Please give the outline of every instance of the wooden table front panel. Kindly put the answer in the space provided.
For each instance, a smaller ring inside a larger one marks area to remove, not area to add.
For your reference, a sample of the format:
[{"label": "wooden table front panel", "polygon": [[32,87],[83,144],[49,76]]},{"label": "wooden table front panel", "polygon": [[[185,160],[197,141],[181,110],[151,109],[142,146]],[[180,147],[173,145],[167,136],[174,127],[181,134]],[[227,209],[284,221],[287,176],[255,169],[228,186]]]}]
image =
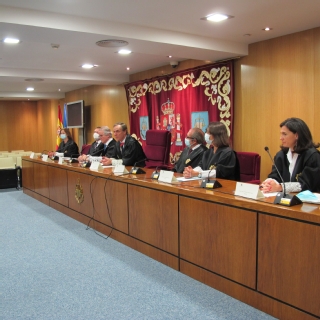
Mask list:
[{"label": "wooden table front panel", "polygon": [[94,203],[95,214],[94,215],[94,219],[118,230],[128,234],[128,202],[127,198],[128,194],[127,189],[127,184],[106,179],[96,178],[92,184],[92,192]]},{"label": "wooden table front panel", "polygon": [[22,167],[23,187],[31,190],[34,191],[34,163],[26,160],[22,159]]},{"label": "wooden table front panel", "polygon": [[178,196],[174,194],[169,193],[131,185],[128,186],[129,212],[129,234],[134,237],[174,255],[178,255]]},{"label": "wooden table front panel", "polygon": [[185,260],[252,288],[256,288],[256,264],[257,220],[257,213],[237,208],[212,203],[185,197],[180,197],[179,206],[180,242],[180,257]]},{"label": "wooden table front panel", "polygon": [[[69,208],[81,213],[91,218],[93,214],[93,210],[92,199],[90,189],[90,185],[94,178],[92,175],[84,174],[77,172],[71,171],[67,171],[68,183],[68,192]],[[83,202],[78,203],[76,196],[76,189],[79,188],[83,195]]]},{"label": "wooden table front panel", "polygon": [[319,317],[320,315],[320,226],[262,214],[259,214],[259,236],[258,259],[258,291],[295,306]]},{"label": "wooden table front panel", "polygon": [[37,172],[34,176],[34,191],[42,195],[47,198],[49,198],[49,192],[48,173],[48,167],[46,164],[34,163],[34,172]]},{"label": "wooden table front panel", "polygon": [[68,189],[67,172],[65,169],[48,166],[49,188],[49,193],[50,199],[61,204],[62,205],[68,207]]}]

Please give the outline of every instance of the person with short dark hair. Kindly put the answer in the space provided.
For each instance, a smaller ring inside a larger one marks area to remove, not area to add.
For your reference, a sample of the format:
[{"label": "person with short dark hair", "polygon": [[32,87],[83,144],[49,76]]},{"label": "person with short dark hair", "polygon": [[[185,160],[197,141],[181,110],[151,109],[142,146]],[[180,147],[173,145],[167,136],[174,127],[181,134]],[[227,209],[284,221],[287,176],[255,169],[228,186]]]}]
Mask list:
[{"label": "person with short dark hair", "polygon": [[112,165],[112,158],[117,159],[123,159],[123,165],[128,166],[132,166],[136,164],[140,167],[145,167],[145,161],[146,157],[143,151],[142,147],[139,142],[128,133],[127,126],[125,123],[119,122],[114,125],[113,130],[113,134],[116,141],[114,151],[112,155],[102,158],[102,165]]},{"label": "person with short dark hair", "polygon": [[71,134],[69,129],[68,128],[64,128],[60,130],[60,137],[62,140],[56,152],[52,151],[48,153],[49,157],[57,156],[56,155],[56,153],[63,153],[64,158],[65,157],[78,157],[79,155],[79,150],[77,145],[74,141]]},{"label": "person with short dark hair", "polygon": [[205,135],[205,140],[212,147],[204,152],[201,160],[198,166],[193,169],[191,166],[186,167],[183,173],[184,178],[189,178],[197,176],[203,178],[211,177],[232,180],[239,180],[239,176],[240,174],[238,161],[235,153],[229,146],[229,139],[226,126],[220,122],[210,122]]},{"label": "person with short dark hair", "polygon": [[[311,133],[306,123],[302,120],[298,118],[288,118],[280,124],[280,131],[281,149],[275,156],[274,161],[285,183],[285,188],[287,192],[298,192],[306,190],[309,190],[313,192],[320,192],[320,152],[315,148],[319,148],[320,143],[314,143],[312,137]],[[283,183],[274,165],[272,171],[264,182],[262,182],[261,187],[263,192],[278,192],[283,191]]]},{"label": "person with short dark hair", "polygon": [[189,130],[185,139],[186,148],[182,152],[179,159],[175,164],[173,171],[180,173],[183,173],[185,167],[190,166],[193,168],[197,167],[201,160],[203,153],[208,149],[205,145],[204,133],[201,129],[197,128],[193,128]]}]

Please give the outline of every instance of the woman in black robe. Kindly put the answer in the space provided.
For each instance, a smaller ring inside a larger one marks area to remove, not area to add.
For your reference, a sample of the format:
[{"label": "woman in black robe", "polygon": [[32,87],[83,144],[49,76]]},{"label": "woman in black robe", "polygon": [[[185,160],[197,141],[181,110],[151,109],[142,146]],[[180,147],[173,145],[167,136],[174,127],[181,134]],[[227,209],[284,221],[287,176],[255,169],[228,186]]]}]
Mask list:
[{"label": "woman in black robe", "polygon": [[203,178],[209,177],[226,179],[231,180],[239,180],[239,164],[235,153],[229,146],[229,139],[226,126],[220,122],[210,122],[205,135],[205,139],[208,144],[210,144],[210,148],[206,151],[204,153],[198,166],[193,169],[191,166],[186,167],[183,173],[184,178],[189,178],[197,176]]},{"label": "woman in black robe", "polygon": [[[315,142],[314,144],[310,130],[304,121],[298,118],[290,118],[280,123],[280,139],[282,143],[281,149],[276,155],[274,161],[285,183],[286,192],[298,192],[306,190],[309,190],[313,192],[320,192],[320,152],[315,148],[319,148],[320,144]],[[272,171],[261,185],[262,191],[265,192],[278,192],[283,190],[283,183],[274,165]]]}]

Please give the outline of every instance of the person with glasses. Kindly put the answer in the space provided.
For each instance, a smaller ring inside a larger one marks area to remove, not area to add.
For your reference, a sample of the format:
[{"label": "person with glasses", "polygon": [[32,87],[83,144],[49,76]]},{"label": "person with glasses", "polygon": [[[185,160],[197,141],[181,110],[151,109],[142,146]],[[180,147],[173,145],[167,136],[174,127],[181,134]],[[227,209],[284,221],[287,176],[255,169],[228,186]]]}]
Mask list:
[{"label": "person with glasses", "polygon": [[203,154],[207,149],[204,137],[204,134],[202,130],[198,128],[191,128],[188,132],[185,138],[185,143],[186,147],[182,152],[178,160],[175,164],[173,170],[174,172],[183,173],[184,169],[189,166],[193,168],[197,167],[201,159]]}]

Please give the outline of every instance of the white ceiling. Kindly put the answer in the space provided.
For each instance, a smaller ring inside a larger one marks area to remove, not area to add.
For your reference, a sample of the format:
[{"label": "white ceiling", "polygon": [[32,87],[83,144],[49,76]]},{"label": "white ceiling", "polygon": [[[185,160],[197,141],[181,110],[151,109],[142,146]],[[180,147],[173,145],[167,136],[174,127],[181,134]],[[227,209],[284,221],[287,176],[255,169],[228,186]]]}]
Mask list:
[{"label": "white ceiling", "polygon": [[[0,0],[0,41],[6,37],[15,37],[20,39],[21,43],[17,45],[10,45],[0,42],[0,96],[2,100],[22,100],[57,99],[65,97],[63,93],[95,84],[116,85],[127,82],[130,74],[169,64],[170,60],[167,56],[172,54],[174,62],[191,59],[215,61],[232,57],[248,55],[248,44],[320,26],[320,0],[160,0],[53,0],[49,1],[39,0]],[[95,42],[107,39],[127,40],[129,44],[125,47],[133,51],[129,56],[121,56],[115,52],[119,49],[98,47]],[[221,12],[235,17],[218,24],[200,20],[205,16],[215,12]],[[88,70],[79,67],[84,63],[98,64],[98,67]],[[26,82],[25,78],[43,78],[43,82]],[[25,90],[30,85],[36,88],[31,94]],[[272,31],[266,32],[261,29],[267,26],[272,27]],[[51,44],[59,44],[59,49],[52,49]],[[125,70],[130,66],[130,71]]]}]

